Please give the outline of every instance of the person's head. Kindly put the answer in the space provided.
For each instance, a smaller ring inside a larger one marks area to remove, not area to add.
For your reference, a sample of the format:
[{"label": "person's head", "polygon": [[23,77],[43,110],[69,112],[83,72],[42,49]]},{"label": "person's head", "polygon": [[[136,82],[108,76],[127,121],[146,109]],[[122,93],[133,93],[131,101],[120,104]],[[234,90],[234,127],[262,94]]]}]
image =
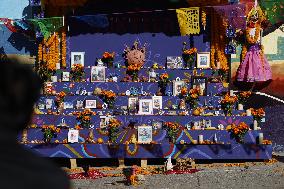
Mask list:
[{"label": "person's head", "polygon": [[42,84],[39,78],[32,70],[29,66],[17,63],[8,60],[1,63],[0,76],[0,126],[1,130],[19,131],[25,128],[31,119],[31,115],[33,111],[33,106],[39,97]]}]

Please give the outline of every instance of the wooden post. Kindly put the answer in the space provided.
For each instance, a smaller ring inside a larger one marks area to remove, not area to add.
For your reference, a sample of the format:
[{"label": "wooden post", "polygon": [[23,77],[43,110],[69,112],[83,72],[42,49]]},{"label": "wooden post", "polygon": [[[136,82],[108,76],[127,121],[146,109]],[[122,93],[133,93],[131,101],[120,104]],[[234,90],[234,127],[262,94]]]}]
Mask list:
[{"label": "wooden post", "polygon": [[120,167],[125,167],[124,160],[123,158],[119,159],[118,158],[119,166]]},{"label": "wooden post", "polygon": [[70,159],[70,166],[71,164],[70,168],[73,169],[77,168],[77,164],[76,159]]},{"label": "wooden post", "polygon": [[147,159],[141,159],[141,166],[142,168],[146,168],[147,166]]}]

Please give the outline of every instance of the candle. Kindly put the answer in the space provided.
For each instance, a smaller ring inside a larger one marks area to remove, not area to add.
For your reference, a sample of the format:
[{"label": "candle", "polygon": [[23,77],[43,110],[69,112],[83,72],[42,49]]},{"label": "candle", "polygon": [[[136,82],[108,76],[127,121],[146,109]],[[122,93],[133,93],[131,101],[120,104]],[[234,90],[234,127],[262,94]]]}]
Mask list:
[{"label": "candle", "polygon": [[258,140],[258,144],[263,144],[263,133],[259,133]]},{"label": "candle", "polygon": [[251,111],[252,110],[248,109],[246,111],[247,116],[251,116]]},{"label": "candle", "polygon": [[203,143],[203,135],[198,135],[198,143],[201,144]]},{"label": "candle", "polygon": [[233,96],[234,95],[234,91],[232,90],[230,90],[230,96]]},{"label": "candle", "polygon": [[60,63],[56,63],[56,69],[59,70],[60,68]]},{"label": "candle", "polygon": [[238,110],[243,110],[243,105],[242,104],[238,104]]},{"label": "candle", "polygon": [[217,66],[217,69],[220,69],[220,62],[218,60],[217,64],[216,68]]},{"label": "candle", "polygon": [[253,125],[253,130],[258,130],[258,124],[256,120],[254,120]]}]

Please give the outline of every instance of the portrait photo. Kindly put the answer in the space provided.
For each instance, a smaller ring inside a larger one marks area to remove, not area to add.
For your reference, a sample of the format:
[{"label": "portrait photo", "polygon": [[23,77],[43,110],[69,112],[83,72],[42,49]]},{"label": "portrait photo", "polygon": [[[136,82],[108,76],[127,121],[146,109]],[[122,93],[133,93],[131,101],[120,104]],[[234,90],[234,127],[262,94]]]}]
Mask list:
[{"label": "portrait photo", "polygon": [[181,56],[167,56],[167,63],[166,65],[167,69],[182,69],[183,67],[183,61]]},{"label": "portrait photo", "polygon": [[84,66],[84,58],[85,52],[71,52],[71,67],[75,64],[82,64],[80,65]]},{"label": "portrait photo", "polygon": [[105,80],[105,67],[99,66],[92,66],[91,71],[91,82],[104,82]]},{"label": "portrait photo", "polygon": [[182,87],[186,86],[186,83],[183,81],[179,80],[175,80],[174,82],[173,80],[173,96],[178,96],[181,92]]},{"label": "portrait photo", "polygon": [[197,68],[210,68],[210,52],[199,52],[201,53],[197,53]]},{"label": "portrait photo", "polygon": [[162,109],[162,96],[152,96],[153,104],[153,109]]},{"label": "portrait photo", "polygon": [[85,100],[85,108],[94,109],[96,108],[96,100]]},{"label": "portrait photo", "polygon": [[130,97],[128,100],[128,106],[129,110],[136,110],[137,109],[138,101],[138,97]]},{"label": "portrait photo", "polygon": [[153,106],[152,99],[140,99],[139,102],[139,112],[137,113],[144,115],[149,115],[153,114]]},{"label": "portrait photo", "polygon": [[208,95],[207,94],[207,83],[208,85],[207,77],[199,76],[193,76],[192,79],[192,87],[193,89],[197,88],[199,91],[199,95],[204,96]]},{"label": "portrait photo", "polygon": [[62,81],[65,82],[69,82],[70,80],[70,72],[62,72]]}]

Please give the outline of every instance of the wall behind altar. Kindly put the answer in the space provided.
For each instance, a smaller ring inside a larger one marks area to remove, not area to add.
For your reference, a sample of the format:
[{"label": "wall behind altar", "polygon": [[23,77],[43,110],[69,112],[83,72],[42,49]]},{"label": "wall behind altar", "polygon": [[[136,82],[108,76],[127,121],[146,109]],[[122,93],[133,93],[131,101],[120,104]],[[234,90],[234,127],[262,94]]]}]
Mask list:
[{"label": "wall behind altar", "polygon": [[[146,43],[146,48],[147,52],[146,56],[147,58],[145,65],[149,67],[155,62],[159,63],[161,65],[165,65],[167,56],[181,56],[182,43],[185,41],[189,43],[189,38],[177,36],[173,37],[167,36],[163,33],[159,33],[151,34],[153,33],[130,34],[119,35],[117,34],[90,34],[74,36],[70,37],[69,41],[70,45],[69,52],[85,52],[85,65],[94,65],[96,58],[101,58],[104,51],[116,52],[115,62],[120,62],[124,65],[123,63],[124,61],[121,55],[126,45],[131,46],[136,39],[143,45]],[[205,40],[203,35],[193,37],[194,45],[199,51],[206,52],[210,52],[210,42]]]}]

